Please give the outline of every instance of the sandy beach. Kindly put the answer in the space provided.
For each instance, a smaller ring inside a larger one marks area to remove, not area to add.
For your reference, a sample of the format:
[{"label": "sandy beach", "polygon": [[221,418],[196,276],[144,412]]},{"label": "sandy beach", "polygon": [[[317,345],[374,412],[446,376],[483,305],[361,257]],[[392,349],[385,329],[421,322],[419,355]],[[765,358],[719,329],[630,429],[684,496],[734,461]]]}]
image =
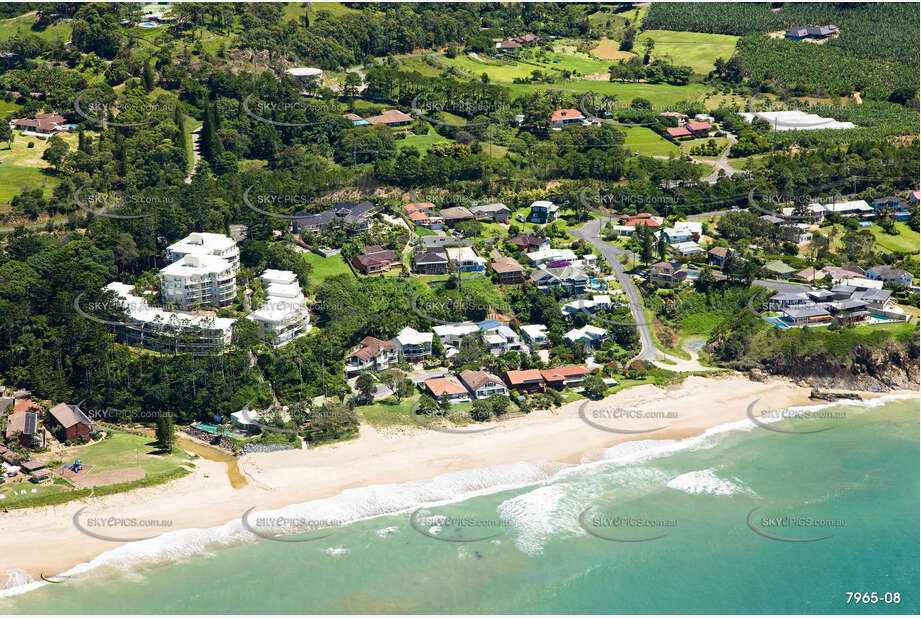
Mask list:
[{"label": "sandy beach", "polygon": [[[238,462],[250,484],[237,490],[230,486],[225,464],[196,458],[193,474],[162,486],[51,507],[3,512],[3,533],[0,542],[0,577],[12,569],[22,569],[34,577],[61,573],[120,544],[87,536],[74,526],[74,514],[83,507],[95,514],[127,518],[171,520],[171,530],[217,526],[238,518],[249,508],[270,509],[330,497],[350,488],[425,480],[445,473],[519,462],[549,460],[573,465],[592,458],[592,453],[629,440],[681,439],[700,434],[709,428],[746,418],[747,406],[757,399],[756,415],[766,410],[809,404],[810,389],[782,380],[754,382],[740,376],[715,378],[689,377],[684,383],[663,389],[648,385],[631,388],[597,402],[576,401],[554,412],[536,412],[524,418],[495,423],[491,431],[463,435],[422,430],[385,435],[363,425],[359,439],[314,449],[247,455]],[[584,421],[578,412],[583,407],[588,418],[601,418],[591,411],[626,409],[666,413],[667,419],[625,418],[616,420],[616,428],[642,431],[664,426],[659,431],[628,434],[601,430]]]}]

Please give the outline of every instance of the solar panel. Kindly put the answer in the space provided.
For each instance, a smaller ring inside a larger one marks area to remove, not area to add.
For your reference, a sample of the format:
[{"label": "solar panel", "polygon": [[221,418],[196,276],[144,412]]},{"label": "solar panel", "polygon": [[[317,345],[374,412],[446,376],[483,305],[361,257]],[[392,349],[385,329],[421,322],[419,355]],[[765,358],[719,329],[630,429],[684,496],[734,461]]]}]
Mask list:
[{"label": "solar panel", "polygon": [[34,413],[27,413],[25,420],[24,434],[35,434],[37,427],[37,415]]}]

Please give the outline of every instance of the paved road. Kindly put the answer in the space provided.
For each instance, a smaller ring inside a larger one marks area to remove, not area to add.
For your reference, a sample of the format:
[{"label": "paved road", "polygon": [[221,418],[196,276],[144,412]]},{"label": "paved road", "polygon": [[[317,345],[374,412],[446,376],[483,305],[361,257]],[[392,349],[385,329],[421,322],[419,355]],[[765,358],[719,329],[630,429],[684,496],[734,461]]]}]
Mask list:
[{"label": "paved road", "polygon": [[656,360],[656,350],[643,308],[642,298],[631,277],[625,271],[618,258],[622,255],[628,255],[626,251],[602,241],[599,234],[603,222],[600,218],[588,223],[581,228],[569,231],[573,235],[583,239],[598,249],[611,266],[627,297],[633,319],[636,324],[642,347],[641,352],[634,358],[650,362]]},{"label": "paved road", "polygon": [[[42,229],[46,228],[49,222],[40,222],[21,225],[27,229]],[[51,224],[56,227],[64,225],[68,223],[68,219],[59,219],[51,221]],[[16,226],[14,227],[4,227],[0,228],[0,233],[9,233],[14,231],[15,227],[20,227]]]}]

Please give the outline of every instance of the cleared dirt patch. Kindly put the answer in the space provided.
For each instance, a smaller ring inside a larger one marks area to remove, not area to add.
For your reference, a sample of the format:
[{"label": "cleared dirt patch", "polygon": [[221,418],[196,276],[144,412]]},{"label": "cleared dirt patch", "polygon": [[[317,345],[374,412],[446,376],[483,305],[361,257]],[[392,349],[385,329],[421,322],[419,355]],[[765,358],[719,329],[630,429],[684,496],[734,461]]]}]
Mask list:
[{"label": "cleared dirt patch", "polygon": [[619,50],[620,42],[612,39],[602,39],[596,47],[592,50],[592,54],[600,58],[613,60],[628,59],[636,56],[633,53]]},{"label": "cleared dirt patch", "polygon": [[144,470],[140,467],[134,467],[117,470],[112,470],[95,474],[89,474],[86,469],[76,474],[68,470],[69,475],[62,472],[62,475],[70,479],[79,488],[87,488],[136,481],[144,478],[146,474]]}]

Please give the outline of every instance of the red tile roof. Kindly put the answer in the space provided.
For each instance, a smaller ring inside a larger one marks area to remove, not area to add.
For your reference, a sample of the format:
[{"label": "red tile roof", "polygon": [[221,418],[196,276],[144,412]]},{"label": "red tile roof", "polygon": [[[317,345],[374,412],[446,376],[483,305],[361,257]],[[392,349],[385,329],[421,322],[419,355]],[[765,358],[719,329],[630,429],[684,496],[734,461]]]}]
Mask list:
[{"label": "red tile roof", "polygon": [[467,390],[455,376],[446,376],[438,378],[431,378],[425,381],[426,387],[436,396],[440,396],[444,394],[455,395],[466,394]]},{"label": "red tile roof", "polygon": [[588,375],[589,371],[587,368],[578,366],[567,366],[565,367],[554,368],[540,371],[541,376],[547,381],[550,382],[564,380],[568,378],[580,377]]},{"label": "red tile roof", "polygon": [[540,370],[535,369],[523,370],[507,371],[505,374],[508,380],[510,386],[520,385],[537,381],[538,382],[543,382],[543,377]]},{"label": "red tile roof", "polygon": [[412,117],[398,110],[387,110],[378,115],[370,117],[366,119],[370,124],[387,124],[408,122],[412,122]]},{"label": "red tile roof", "polygon": [[686,129],[690,131],[698,131],[705,130],[709,131],[711,129],[711,125],[706,122],[688,122],[685,126]]},{"label": "red tile roof", "polygon": [[667,128],[666,131],[667,134],[672,137],[683,137],[692,135],[688,128],[684,127]]},{"label": "red tile roof", "polygon": [[570,108],[568,109],[560,109],[553,112],[551,116],[551,121],[555,122],[564,120],[565,119],[574,119],[572,118],[584,119],[584,117],[580,111],[575,109]]}]

